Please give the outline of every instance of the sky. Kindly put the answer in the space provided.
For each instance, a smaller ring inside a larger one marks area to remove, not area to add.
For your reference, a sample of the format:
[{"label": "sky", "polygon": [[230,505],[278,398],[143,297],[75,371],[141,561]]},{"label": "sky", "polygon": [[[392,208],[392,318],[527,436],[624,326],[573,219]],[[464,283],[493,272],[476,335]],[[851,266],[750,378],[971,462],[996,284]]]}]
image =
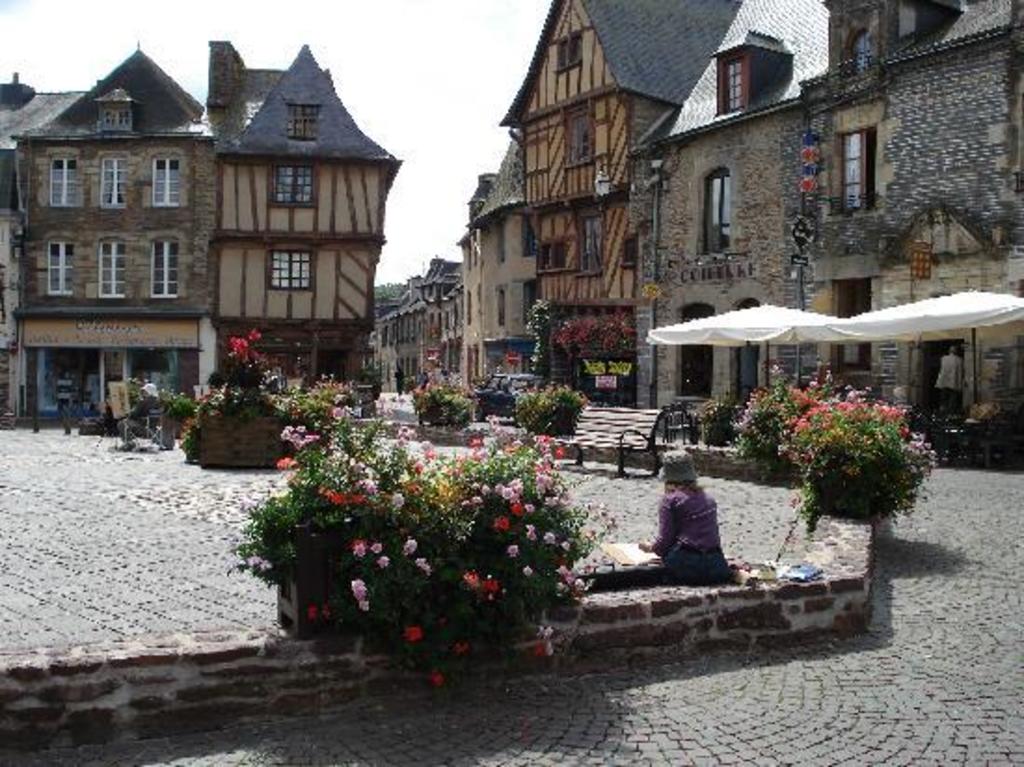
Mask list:
[{"label": "sky", "polygon": [[38,91],[87,90],[129,56],[138,45],[185,89],[203,103],[207,92],[208,41],[230,39],[249,67],[283,69],[291,64],[303,43],[308,43],[321,67],[329,68],[340,97],[364,132],[404,162],[388,199],[385,245],[377,273],[377,284],[400,281],[423,271],[431,256],[461,259],[457,243],[465,231],[468,202],[480,173],[496,172],[510,140],[507,129],[498,127],[526,73],[550,0],[295,0],[288,2],[221,0],[90,0],[0,0],[0,81],[9,82],[13,72]]}]

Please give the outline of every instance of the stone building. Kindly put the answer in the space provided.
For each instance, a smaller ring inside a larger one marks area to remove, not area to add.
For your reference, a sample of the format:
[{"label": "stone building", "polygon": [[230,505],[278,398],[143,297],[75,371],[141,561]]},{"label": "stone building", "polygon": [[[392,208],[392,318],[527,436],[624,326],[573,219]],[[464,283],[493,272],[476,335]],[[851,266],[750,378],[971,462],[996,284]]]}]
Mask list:
[{"label": "stone building", "polygon": [[19,400],[19,391],[23,392],[17,361],[18,338],[15,314],[20,304],[24,217],[16,178],[16,144],[14,136],[39,127],[48,122],[80,96],[82,92],[52,93],[38,93],[30,86],[20,82],[16,72],[9,83],[0,83],[0,413],[24,410],[23,399]]},{"label": "stone building", "polygon": [[228,337],[259,328],[264,336],[260,346],[288,378],[355,377],[370,355],[369,337],[374,324],[373,289],[375,272],[383,243],[386,200],[400,163],[360,130],[336,93],[331,73],[320,67],[305,45],[286,71],[249,69],[229,41],[210,42],[208,114],[217,142],[216,198],[217,220],[211,252],[216,276],[214,316],[222,355]]},{"label": "stone building", "polygon": [[[629,197],[642,179],[635,178],[629,156],[638,139],[669,109],[683,104],[732,21],[734,3],[730,0],[677,0],[673,2],[622,2],[618,0],[553,0],[527,74],[502,124],[516,130],[524,150],[524,194],[538,243],[538,296],[552,304],[555,322],[589,314],[616,312],[632,315],[641,301],[638,274],[638,240],[629,215]],[[552,361],[553,376],[569,380],[578,377],[566,357],[556,354]],[[636,393],[621,391],[618,396],[632,402]]]},{"label": "stone building", "polygon": [[491,372],[525,372],[528,368],[534,345],[526,326],[529,310],[537,299],[537,246],[528,212],[524,209],[522,151],[516,142],[512,142],[497,174],[480,175],[477,189],[469,205],[469,223],[467,233],[460,242],[463,252],[463,279],[465,286],[465,343],[463,368],[469,379],[480,378]]},{"label": "stone building", "polygon": [[[798,306],[798,295],[789,259],[795,249],[788,230],[799,213],[800,145],[805,122],[800,100],[800,82],[823,73],[827,64],[827,12],[818,0],[789,0],[786,13],[779,13],[776,0],[745,0],[731,5],[734,18],[700,64],[703,70],[680,107],[669,110],[643,139],[634,165],[635,190],[631,198],[631,228],[640,234],[649,303],[638,311],[640,339],[652,328],[766,303]],[[765,380],[763,349],[756,346],[738,350],[700,346],[651,347],[641,343],[638,389],[644,406],[666,405],[678,397],[732,396],[742,399]],[[773,348],[770,353],[775,362],[781,350]]]},{"label": "stone building", "polygon": [[25,246],[20,270],[22,306],[18,309],[20,373],[25,389],[25,413],[57,414],[58,388],[80,414],[99,414],[108,392],[107,383],[131,377],[152,381],[162,388],[191,393],[213,368],[214,339],[209,314],[208,245],[212,234],[214,209],[213,142],[203,121],[203,108],[146,55],[138,50],[87,92],[77,96],[44,125],[19,131],[17,151],[19,191],[25,211]]},{"label": "stone building", "polygon": [[[814,308],[844,316],[968,289],[1020,292],[1024,271],[1021,205],[1021,33],[1010,0],[955,1],[942,0],[830,0],[829,65],[827,73],[805,84],[803,99],[820,156],[820,174],[805,203],[818,231],[814,249]],[[844,381],[877,387],[881,392],[929,408],[936,404],[935,378],[950,341],[932,343],[856,345],[822,349],[821,356]],[[1022,339],[1011,335],[965,351],[966,401],[1018,399],[1024,391]],[[976,364],[979,391],[973,391]]]},{"label": "stone building", "polygon": [[394,375],[400,367],[405,376],[405,389],[411,389],[421,372],[432,373],[443,369],[449,371],[457,369],[446,365],[461,344],[462,332],[450,327],[446,335],[444,328],[446,317],[450,323],[456,318],[452,305],[456,301],[461,284],[460,263],[433,257],[425,275],[410,278],[396,308],[377,319],[374,335],[375,345],[373,352],[375,361],[382,372],[384,391],[394,391],[396,387]]}]

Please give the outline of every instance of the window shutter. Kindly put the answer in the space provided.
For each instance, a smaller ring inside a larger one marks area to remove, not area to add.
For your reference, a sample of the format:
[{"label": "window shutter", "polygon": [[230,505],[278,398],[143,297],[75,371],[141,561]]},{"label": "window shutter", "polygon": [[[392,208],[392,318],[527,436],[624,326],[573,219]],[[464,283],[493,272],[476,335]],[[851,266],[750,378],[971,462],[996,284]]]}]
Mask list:
[{"label": "window shutter", "polygon": [[864,179],[865,207],[874,207],[875,203],[876,179],[875,180],[877,159],[877,138],[876,129],[872,128],[864,131]]}]

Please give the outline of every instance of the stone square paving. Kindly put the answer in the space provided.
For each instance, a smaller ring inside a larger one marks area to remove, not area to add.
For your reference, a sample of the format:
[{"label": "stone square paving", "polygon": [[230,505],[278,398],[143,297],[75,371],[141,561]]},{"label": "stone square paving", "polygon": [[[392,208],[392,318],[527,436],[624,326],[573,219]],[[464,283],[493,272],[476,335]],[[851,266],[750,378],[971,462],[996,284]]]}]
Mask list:
[{"label": "stone square paving", "polygon": [[[565,677],[537,677],[447,689],[439,694],[361,700],[324,717],[282,720],[184,737],[24,754],[0,754],[2,765],[260,765],[331,764],[574,765],[694,764],[795,765],[1024,765],[1024,548],[1021,543],[1024,473],[938,470],[914,515],[882,534],[878,543],[872,626],[868,634],[852,640],[749,654],[715,653],[662,664]],[[96,449],[93,439],[0,432],[0,635],[5,645],[93,636],[146,632],[173,620],[176,629],[266,621],[272,610],[270,595],[242,578],[227,575],[229,543],[239,527],[238,499],[270,488],[280,477],[271,473],[208,473],[182,465],[177,455],[113,456]],[[723,534],[729,543],[751,540],[750,559],[773,555],[788,516],[788,492],[710,481],[723,509]],[[620,508],[626,532],[643,531],[657,491],[653,482],[598,477],[584,480],[578,490]],[[198,608],[201,593],[217,607]]]}]

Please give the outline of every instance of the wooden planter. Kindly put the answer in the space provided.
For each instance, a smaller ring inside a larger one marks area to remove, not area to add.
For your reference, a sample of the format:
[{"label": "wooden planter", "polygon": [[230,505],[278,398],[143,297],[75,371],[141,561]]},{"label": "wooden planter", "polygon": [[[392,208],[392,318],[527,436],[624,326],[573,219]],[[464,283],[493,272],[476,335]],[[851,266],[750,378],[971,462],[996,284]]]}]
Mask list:
[{"label": "wooden planter", "polygon": [[282,446],[280,435],[283,427],[280,421],[273,417],[261,417],[243,420],[230,417],[219,416],[202,419],[200,425],[199,462],[201,467],[262,468],[273,467],[282,456]]}]

